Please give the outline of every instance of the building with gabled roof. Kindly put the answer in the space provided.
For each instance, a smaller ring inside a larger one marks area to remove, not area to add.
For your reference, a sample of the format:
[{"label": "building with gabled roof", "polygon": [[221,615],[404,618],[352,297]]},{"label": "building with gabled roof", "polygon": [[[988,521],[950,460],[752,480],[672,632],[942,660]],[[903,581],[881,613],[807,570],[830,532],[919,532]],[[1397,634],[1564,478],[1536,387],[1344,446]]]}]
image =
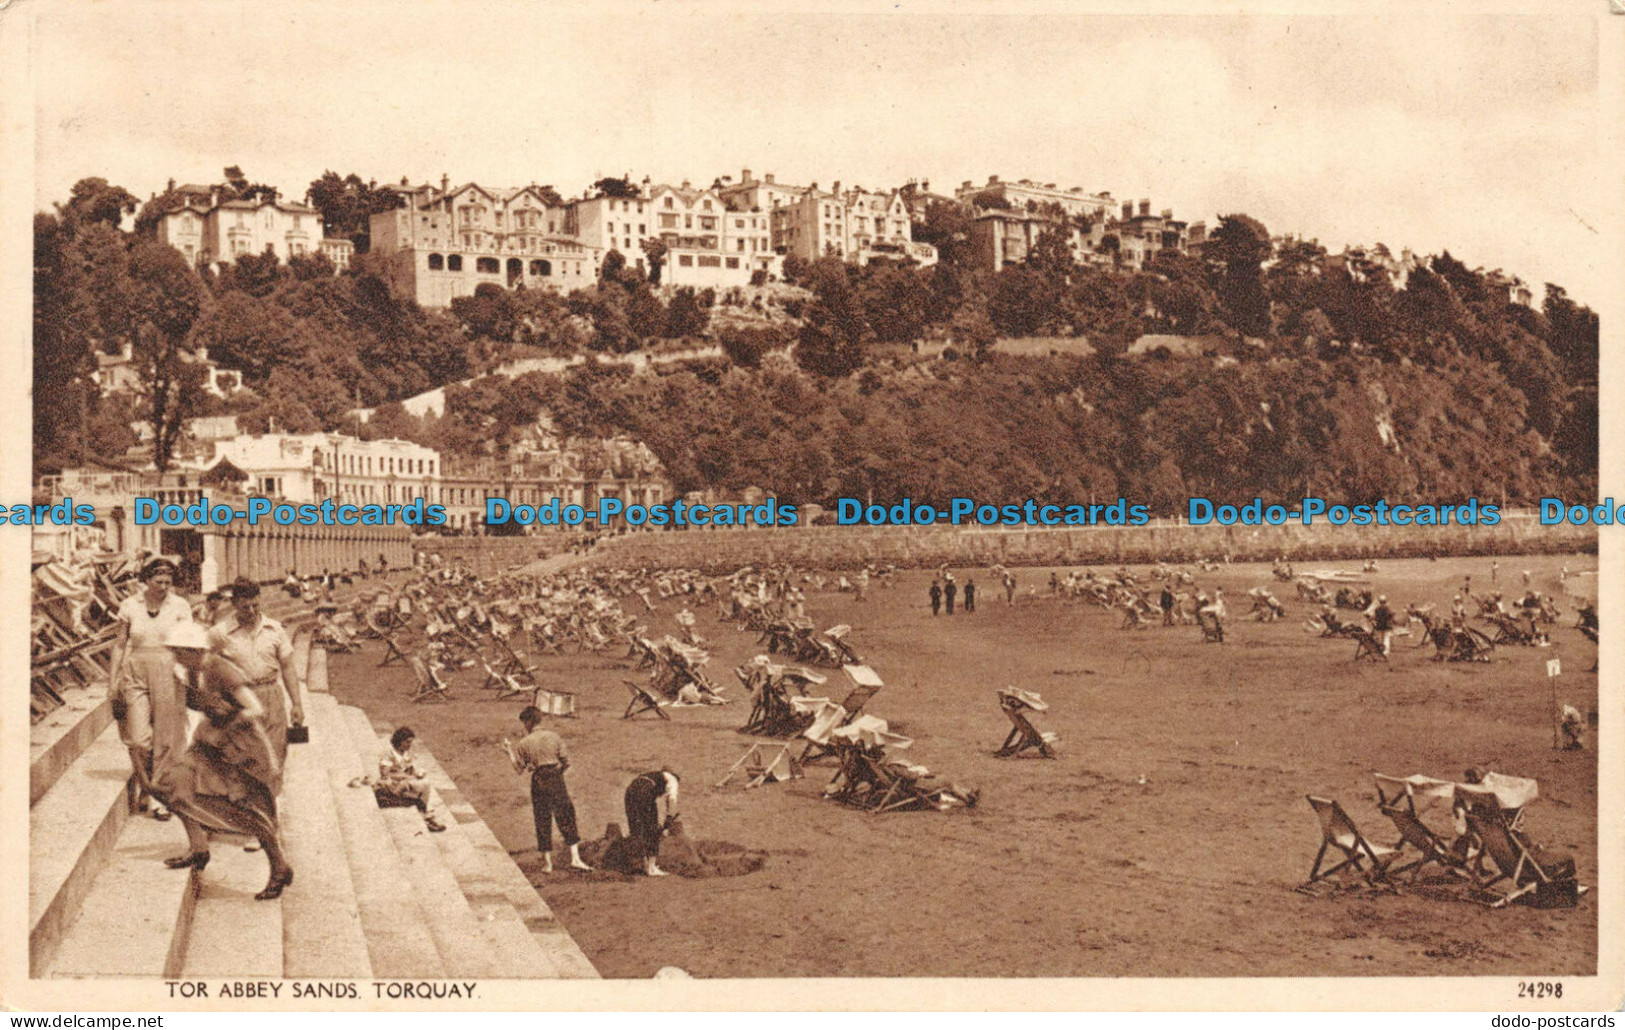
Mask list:
[{"label": "building with gabled roof", "polygon": [[396,188],[406,202],[402,208],[374,214],[370,219],[371,252],[382,257],[393,289],[426,307],[447,307],[455,297],[471,296],[483,282],[506,289],[530,288],[566,291],[594,284],[604,251],[576,236],[575,212],[572,206],[549,203],[548,188],[534,185],[497,189],[470,182],[454,187],[445,176],[439,188],[428,184]]}]

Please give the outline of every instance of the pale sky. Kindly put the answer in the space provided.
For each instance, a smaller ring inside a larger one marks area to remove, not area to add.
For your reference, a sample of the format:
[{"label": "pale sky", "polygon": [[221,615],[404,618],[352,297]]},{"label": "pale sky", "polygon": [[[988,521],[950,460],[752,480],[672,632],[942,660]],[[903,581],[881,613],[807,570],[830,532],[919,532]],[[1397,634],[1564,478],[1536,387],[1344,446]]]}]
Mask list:
[{"label": "pale sky", "polygon": [[918,176],[947,194],[964,179],[1026,178],[1150,201],[1191,221],[1243,210],[1277,231],[1316,237],[1335,250],[1352,241],[1451,251],[1471,265],[1502,267],[1536,284],[1552,279],[1596,307],[1618,276],[1602,241],[1613,212],[1600,187],[1620,180],[1598,155],[1598,127],[1618,120],[1599,106],[1598,24],[1591,5],[1552,4],[1542,16],[1417,16],[1396,5],[1383,14],[1223,16],[985,15],[991,4],[844,3],[835,13],[801,13],[788,7],[625,2],[586,8],[534,3],[127,3],[120,0],[17,0],[34,18],[37,207],[49,207],[79,178],[98,174],[145,198],[168,181],[214,182],[228,163],[297,197],[325,168],[386,182],[551,183],[569,197],[604,173],[703,184],[746,167],[786,182],[894,187]]}]

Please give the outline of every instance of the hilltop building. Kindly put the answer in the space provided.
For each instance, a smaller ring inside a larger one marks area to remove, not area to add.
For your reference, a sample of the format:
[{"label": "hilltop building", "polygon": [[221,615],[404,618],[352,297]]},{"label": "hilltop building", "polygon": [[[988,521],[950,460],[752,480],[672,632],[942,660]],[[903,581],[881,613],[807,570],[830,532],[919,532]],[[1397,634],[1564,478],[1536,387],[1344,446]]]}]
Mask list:
[{"label": "hilltop building", "polygon": [[214,266],[234,261],[241,256],[273,252],[283,263],[293,258],[323,253],[339,270],[348,267],[355,248],[349,240],[325,237],[321,213],[315,207],[274,197],[253,199],[221,199],[221,188],[187,184],[175,189],[180,199],[157,221],[157,239],[179,250],[193,267]]},{"label": "hilltop building", "polygon": [[384,258],[391,287],[425,307],[447,307],[455,297],[471,296],[483,282],[507,289],[523,287],[571,290],[595,283],[603,251],[576,237],[573,208],[555,203],[545,188],[534,185],[494,190],[472,182],[453,188],[445,176],[438,189],[428,184],[398,189],[407,202],[401,209],[374,214],[370,220],[371,252]]}]

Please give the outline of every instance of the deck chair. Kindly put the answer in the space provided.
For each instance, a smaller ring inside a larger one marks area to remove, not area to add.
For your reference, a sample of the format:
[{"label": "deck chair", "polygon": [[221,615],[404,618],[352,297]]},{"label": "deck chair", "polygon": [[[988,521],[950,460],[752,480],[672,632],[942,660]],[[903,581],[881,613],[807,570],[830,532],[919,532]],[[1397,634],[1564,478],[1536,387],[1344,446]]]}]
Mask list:
[{"label": "deck chair", "polygon": [[958,788],[932,782],[937,779],[926,767],[889,756],[877,756],[870,750],[859,752],[858,760],[868,766],[875,779],[876,789],[871,791],[865,808],[873,814],[897,811],[920,810],[945,811],[957,805],[970,806],[976,802],[975,795],[961,792]]},{"label": "deck chair", "polygon": [[397,629],[369,617],[368,626],[383,640],[386,649],[383,657],[378,664],[380,668],[395,662],[409,662],[409,657],[402,647],[397,637]]},{"label": "deck chair", "polygon": [[1202,631],[1204,643],[1224,643],[1223,625],[1215,613],[1199,609],[1197,613],[1197,620]]},{"label": "deck chair", "polygon": [[[1307,799],[1319,820],[1323,839],[1312,866],[1307,883],[1313,883],[1351,867],[1359,872],[1368,880],[1385,880],[1387,865],[1398,855],[1398,849],[1370,842],[1358,829],[1337,801],[1308,794]],[[1321,866],[1328,851],[1334,848],[1343,855],[1343,861],[1323,870]],[[1367,871],[1361,862],[1368,857],[1373,867]]]},{"label": "deck chair", "polygon": [[849,665],[842,668],[854,687],[844,700],[832,707],[840,711],[840,717],[832,725],[824,726],[830,716],[829,710],[818,716],[803,734],[808,740],[798,761],[803,765],[837,754],[823,739],[834,729],[849,724],[861,716],[863,708],[884,685],[872,668],[864,665]]},{"label": "deck chair", "polygon": [[665,699],[645,685],[632,680],[623,680],[632,695],[622,719],[632,719],[645,712],[652,711],[663,720],[669,720],[670,716],[662,709]]},{"label": "deck chair", "polygon": [[533,694],[536,690],[534,683],[528,684],[521,682],[518,677],[505,673],[486,658],[484,654],[480,652],[478,661],[486,675],[481,690],[494,690],[498,694],[490,700],[505,701],[517,697]]},{"label": "deck chair", "polygon": [[1565,898],[1571,903],[1580,893],[1572,858],[1543,863],[1526,840],[1509,825],[1501,807],[1494,797],[1462,791],[1459,795],[1465,806],[1465,815],[1469,829],[1481,846],[1480,861],[1487,856],[1496,866],[1495,876],[1483,875],[1476,884],[1486,896],[1485,903],[1494,908],[1500,908],[1533,894]]},{"label": "deck chair", "polygon": [[824,631],[824,635],[832,646],[839,652],[840,664],[862,664],[862,658],[855,651],[846,638],[852,629],[848,624],[839,624]]},{"label": "deck chair", "polygon": [[416,687],[412,700],[417,703],[432,702],[444,702],[449,700],[449,688],[440,678],[437,671],[433,669],[420,657],[415,655],[405,659],[413,671],[416,682]]},{"label": "deck chair", "polygon": [[1388,656],[1384,653],[1380,639],[1372,632],[1361,628],[1352,634],[1356,642],[1356,649],[1353,660],[1357,662],[1364,659],[1388,661]]},{"label": "deck chair", "polygon": [[1417,852],[1418,857],[1406,864],[1391,864],[1387,871],[1391,874],[1409,872],[1412,883],[1428,865],[1437,865],[1443,870],[1469,880],[1473,879],[1463,857],[1453,852],[1421,819],[1418,810],[1418,797],[1422,798],[1425,805],[1429,802],[1448,804],[1454,793],[1454,783],[1421,777],[1399,778],[1374,773],[1379,810],[1390,820],[1401,835],[1397,848],[1402,851],[1407,845]]},{"label": "deck chair", "polygon": [[994,757],[1011,757],[1029,749],[1037,749],[1042,757],[1052,759],[1057,757],[1054,747],[1060,740],[1053,732],[1040,732],[1030,721],[1028,713],[1049,710],[1038,694],[1011,687],[998,691],[998,700],[1001,710],[1012,723],[1012,729],[1001,747],[994,753]]},{"label": "deck chair", "polygon": [[789,752],[791,745],[754,742],[733,765],[725,776],[714,785],[719,788],[727,784],[737,774],[743,773],[747,778],[746,789],[754,788],[769,782],[781,782],[803,775]]}]

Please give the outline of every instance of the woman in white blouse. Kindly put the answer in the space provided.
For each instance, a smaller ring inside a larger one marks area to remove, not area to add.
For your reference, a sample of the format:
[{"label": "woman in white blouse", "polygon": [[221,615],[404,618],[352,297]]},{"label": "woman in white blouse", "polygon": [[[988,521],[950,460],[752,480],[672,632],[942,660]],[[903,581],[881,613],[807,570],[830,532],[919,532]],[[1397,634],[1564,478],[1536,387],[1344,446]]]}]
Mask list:
[{"label": "woman in white blouse", "polygon": [[168,819],[167,800],[172,766],[186,748],[188,725],[183,688],[175,675],[174,657],[164,643],[176,626],[193,621],[189,603],[172,589],[176,566],[166,558],[149,560],[140,574],[144,589],[124,599],[116,612],[120,628],[112,653],[109,685],[122,740],[129,751],[139,792],[136,807],[144,811],[149,796],[161,802],[154,808],[154,818]]}]

